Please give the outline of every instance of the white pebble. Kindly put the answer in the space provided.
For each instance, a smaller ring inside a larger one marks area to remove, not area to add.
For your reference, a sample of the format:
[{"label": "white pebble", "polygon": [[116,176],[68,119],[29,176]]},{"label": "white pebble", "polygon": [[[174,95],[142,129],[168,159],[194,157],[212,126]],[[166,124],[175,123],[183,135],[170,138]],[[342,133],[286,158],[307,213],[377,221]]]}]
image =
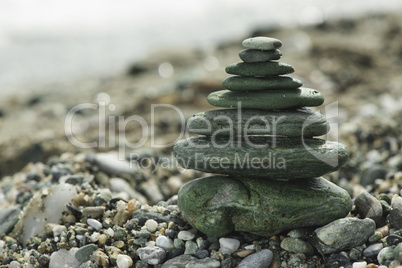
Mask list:
[{"label": "white pebble", "polygon": [[20,268],[21,267],[20,263],[16,261],[11,261],[9,265],[11,265],[8,267],[13,268]]},{"label": "white pebble", "polygon": [[389,247],[386,247],[384,248],[378,253],[377,258],[379,264],[382,264],[382,260],[385,255],[389,249]]},{"label": "white pebble", "polygon": [[156,241],[156,246],[160,247],[168,251],[174,249],[173,241],[168,237],[164,236],[160,235],[162,236],[157,237],[155,243]]},{"label": "white pebble", "polygon": [[93,242],[97,242],[99,239],[100,233],[96,232],[95,232],[90,236],[90,240]]},{"label": "white pebble", "polygon": [[146,243],[146,247],[155,247],[156,245],[155,241],[149,241]]},{"label": "white pebble", "polygon": [[117,257],[116,263],[118,268],[128,268],[132,266],[133,262],[133,260],[127,255],[119,254]]},{"label": "white pebble", "polygon": [[196,236],[192,233],[188,231],[180,231],[178,234],[178,238],[186,241],[191,240]]},{"label": "white pebble", "polygon": [[367,266],[367,262],[363,261],[364,262],[354,262],[353,264],[353,268],[365,268]]},{"label": "white pebble", "polygon": [[150,219],[145,222],[145,226],[148,231],[152,233],[156,231],[157,229],[158,224],[155,220],[151,219]]},{"label": "white pebble", "polygon": [[123,201],[121,200],[117,202],[116,207],[117,211],[120,212],[125,210],[127,206],[127,204]]},{"label": "white pebble", "polygon": [[246,250],[254,250],[255,249],[255,245],[253,243],[252,245],[248,245],[244,247]]},{"label": "white pebble", "polygon": [[219,250],[221,253],[230,255],[236,251],[239,247],[240,245],[240,241],[236,239],[226,238],[220,238],[219,241],[220,245],[220,249]]},{"label": "white pebble", "polygon": [[102,227],[102,223],[97,220],[93,219],[88,219],[87,221],[88,225],[92,227],[96,230],[99,231]]},{"label": "white pebble", "polygon": [[53,232],[53,236],[55,237],[61,235],[61,234],[63,231],[67,231],[67,230],[66,226],[60,225],[56,225],[58,226],[53,227],[52,232]]},{"label": "white pebble", "polygon": [[106,231],[109,237],[114,237],[114,232],[112,228],[108,228],[107,231]]}]

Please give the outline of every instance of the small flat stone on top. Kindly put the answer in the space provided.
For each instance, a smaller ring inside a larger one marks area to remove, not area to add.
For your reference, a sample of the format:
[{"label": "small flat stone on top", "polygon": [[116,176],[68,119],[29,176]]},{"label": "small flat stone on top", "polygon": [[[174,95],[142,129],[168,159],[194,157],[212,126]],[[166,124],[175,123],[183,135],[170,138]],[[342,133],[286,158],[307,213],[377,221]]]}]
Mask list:
[{"label": "small flat stone on top", "polygon": [[249,38],[244,40],[242,43],[243,47],[253,49],[267,50],[271,50],[276,49],[282,46],[282,44],[280,40],[274,38],[266,37],[252,37],[254,38]]},{"label": "small flat stone on top", "polygon": [[233,76],[225,79],[222,83],[223,87],[232,91],[242,91],[259,90],[282,89],[295,89],[301,87],[303,83],[300,80],[289,77],[284,76],[264,77],[251,77],[237,76]]},{"label": "small flat stone on top", "polygon": [[288,74],[294,72],[294,68],[291,65],[280,62],[266,62],[252,63],[238,62],[240,63],[231,64],[226,67],[225,70],[228,74],[231,74],[245,76],[272,76]]},{"label": "small flat stone on top", "polygon": [[279,60],[282,55],[281,51],[276,49],[277,50],[265,50],[249,49],[245,49],[241,51],[240,51],[239,55],[240,59],[247,63],[266,62],[272,60]]}]

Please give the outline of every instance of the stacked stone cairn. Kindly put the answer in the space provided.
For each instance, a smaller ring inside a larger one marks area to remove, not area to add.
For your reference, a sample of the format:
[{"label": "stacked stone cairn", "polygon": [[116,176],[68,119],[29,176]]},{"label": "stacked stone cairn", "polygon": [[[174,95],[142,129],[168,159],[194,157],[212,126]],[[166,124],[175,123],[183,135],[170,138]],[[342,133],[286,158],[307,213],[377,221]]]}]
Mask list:
[{"label": "stacked stone cairn", "polygon": [[182,167],[210,173],[223,174],[196,179],[185,184],[180,190],[178,196],[179,208],[190,224],[207,235],[221,237],[233,231],[249,232],[265,236],[274,235],[284,231],[297,228],[323,225],[346,216],[352,207],[351,198],[346,191],[320,176],[337,170],[348,159],[348,150],[344,145],[312,137],[325,135],[329,130],[329,125],[324,116],[305,106],[320,106],[325,100],[319,91],[302,87],[302,82],[284,75],[294,72],[293,66],[276,61],[282,56],[278,49],[283,44],[278,39],[266,37],[256,37],[244,40],[242,44],[246,49],[238,53],[243,62],[226,66],[226,72],[235,75],[224,80],[222,85],[227,89],[211,93],[208,97],[208,102],[214,106],[228,108],[199,113],[190,118],[187,125],[189,131],[201,135],[176,142],[173,153]]}]

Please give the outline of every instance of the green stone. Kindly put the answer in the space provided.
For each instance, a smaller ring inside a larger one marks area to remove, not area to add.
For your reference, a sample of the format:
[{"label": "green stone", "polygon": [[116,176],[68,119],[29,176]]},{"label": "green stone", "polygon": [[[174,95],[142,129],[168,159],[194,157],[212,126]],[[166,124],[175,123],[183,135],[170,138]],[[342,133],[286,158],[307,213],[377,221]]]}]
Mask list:
[{"label": "green stone", "polygon": [[246,76],[272,76],[288,74],[295,72],[292,66],[284,63],[278,62],[271,62],[249,63],[241,62],[239,63],[231,64],[225,67],[225,71],[229,74],[239,75]]},{"label": "green stone", "polygon": [[242,45],[246,48],[253,49],[265,50],[269,50],[276,49],[282,46],[282,45],[281,41],[275,38],[268,37],[264,37],[260,36],[262,37],[255,37],[246,39],[242,41]]},{"label": "green stone", "polygon": [[345,145],[339,143],[311,138],[290,138],[278,136],[263,136],[235,137],[233,140],[226,137],[200,136],[178,141],[173,148],[174,155],[182,167],[189,169],[193,169],[209,173],[226,174],[240,177],[247,176],[252,176],[275,180],[282,179],[294,180],[297,179],[303,179],[320,176],[335,171],[347,161],[349,153]]},{"label": "green stone", "polygon": [[355,247],[363,245],[372,234],[374,233],[376,226],[375,222],[371,219],[367,218],[363,219],[354,218],[350,217],[351,218],[345,218],[339,219],[319,228],[314,231],[315,238],[317,243],[316,244],[323,254],[327,254],[348,250]]},{"label": "green stone", "polygon": [[268,181],[250,177],[244,177],[240,180],[231,177],[219,175],[197,179],[186,183],[180,190],[178,194],[178,203],[180,210],[190,224],[205,234],[216,237],[221,237],[233,231],[251,232],[266,236],[274,235],[286,230],[304,227],[324,225],[336,219],[346,216],[353,206],[350,196],[345,190],[322,178],[313,178],[303,181],[288,182],[284,181]]},{"label": "green stone", "polygon": [[229,136],[233,137],[239,135],[281,135],[293,137],[303,136],[309,137],[325,135],[329,130],[329,125],[325,117],[319,113],[307,108],[301,108],[292,110],[275,110],[239,109],[229,109],[215,110],[198,113],[189,119],[187,123],[187,127],[190,132],[204,135]]},{"label": "green stone", "polygon": [[279,60],[282,55],[281,51],[277,49],[273,50],[265,50],[249,49],[245,49],[241,51],[240,50],[239,56],[244,62],[249,63],[264,62],[272,60]]},{"label": "green stone", "polygon": [[313,246],[309,243],[297,238],[287,237],[282,240],[280,247],[292,253],[300,253],[310,255],[314,254],[314,250]]},{"label": "green stone", "polygon": [[237,76],[233,76],[225,79],[222,83],[223,87],[232,91],[244,91],[261,90],[284,89],[295,89],[300,87],[303,83],[299,80],[289,77],[282,76],[266,77],[253,77]]},{"label": "green stone", "polygon": [[240,92],[235,92],[228,90],[222,90],[214,92],[208,95],[207,99],[210,104],[219,107],[226,107],[230,108],[237,107],[240,102],[242,108],[269,109],[286,109],[307,106],[320,106],[324,101],[322,94],[317,90],[306,88],[299,88],[297,89],[269,90],[270,91]]},{"label": "green stone", "polygon": [[81,263],[87,262],[87,261],[91,259],[92,254],[97,248],[98,250],[98,246],[94,244],[88,244],[78,249],[75,254],[75,258]]}]

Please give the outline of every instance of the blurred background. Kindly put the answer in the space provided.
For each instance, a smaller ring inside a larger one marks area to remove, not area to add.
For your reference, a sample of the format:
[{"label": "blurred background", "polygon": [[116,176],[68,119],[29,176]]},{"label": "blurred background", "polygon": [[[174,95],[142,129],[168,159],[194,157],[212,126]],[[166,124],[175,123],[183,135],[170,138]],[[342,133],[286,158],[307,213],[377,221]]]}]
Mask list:
[{"label": "blurred background", "polygon": [[[174,143],[183,125],[176,110],[159,108],[152,120],[151,104],[174,104],[186,118],[197,112],[215,109],[205,101],[209,93],[222,88],[221,83],[228,75],[223,71],[226,65],[240,61],[238,54],[243,39],[258,35],[275,37],[283,41],[281,61],[292,65],[295,69],[294,77],[303,81],[304,85],[321,91],[326,101],[324,106],[336,102],[338,117],[338,140],[346,144],[351,152],[351,160],[333,177],[346,189],[353,191],[350,181],[371,186],[378,177],[385,180],[402,169],[402,64],[402,0],[379,1],[375,0],[335,1],[312,0],[308,1],[284,0],[280,1],[178,0],[168,2],[160,0],[138,1],[85,0],[81,1],[61,0],[57,1],[43,0],[26,1],[20,0],[0,0],[0,176],[16,172],[30,162],[47,161],[53,156],[67,153],[117,151],[119,131],[103,132],[99,130],[99,110],[84,109],[75,115],[71,127],[77,139],[84,142],[106,140],[106,146],[87,149],[76,147],[69,142],[65,133],[65,116],[74,106],[84,103],[105,103],[105,129],[111,126],[110,117],[140,115],[149,124],[154,120],[156,130],[148,135],[158,144]],[[141,140],[143,128],[137,121],[127,125],[124,134],[131,143]],[[149,141],[140,149],[166,154],[171,154],[171,147],[152,149]]]},{"label": "blurred background", "polygon": [[374,0],[336,1],[323,0],[298,1],[293,0],[273,1],[254,0],[250,1],[207,0],[203,1],[181,0],[170,2],[155,0],[139,3],[135,1],[122,0],[118,1],[104,0],[71,1],[65,0],[54,1],[46,0],[25,1],[20,0],[1,0],[0,5],[0,94],[4,94],[42,83],[59,83],[89,77],[110,76],[123,73],[135,61],[146,59],[151,53],[172,48],[194,47],[202,49],[212,49],[219,43],[237,40],[245,36],[258,27],[279,27],[302,26],[321,23],[337,18],[351,18],[375,12],[387,12],[402,8],[402,2],[397,0],[378,1]]}]

